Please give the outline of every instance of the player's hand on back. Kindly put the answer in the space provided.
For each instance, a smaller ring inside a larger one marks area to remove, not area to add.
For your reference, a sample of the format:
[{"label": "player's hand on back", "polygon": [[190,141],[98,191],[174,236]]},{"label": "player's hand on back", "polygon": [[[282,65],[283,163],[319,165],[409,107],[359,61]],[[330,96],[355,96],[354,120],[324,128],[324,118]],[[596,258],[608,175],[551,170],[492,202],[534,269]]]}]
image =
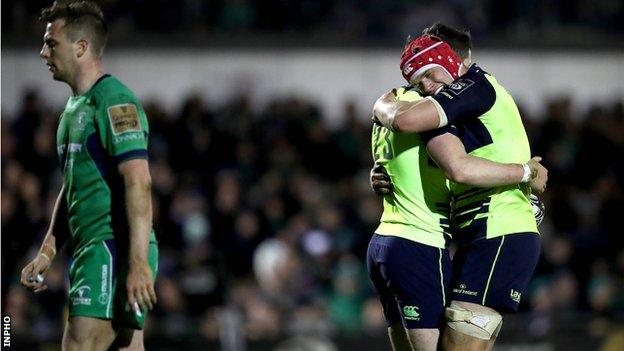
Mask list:
[{"label": "player's hand on back", "polygon": [[532,175],[531,179],[529,183],[533,192],[540,194],[544,192],[546,188],[548,179],[548,170],[540,163],[542,159],[539,155],[529,160],[527,164],[531,170]]},{"label": "player's hand on back", "polygon": [[392,193],[393,187],[390,177],[387,173],[384,167],[380,163],[376,163],[373,167],[370,172],[370,181],[371,187],[376,194],[381,196],[386,195]]},{"label": "player's hand on back", "polygon": [[157,300],[154,288],[152,272],[147,260],[134,260],[130,262],[128,274],[126,279],[127,297],[128,297],[127,304],[133,309],[137,315],[141,315],[141,311],[151,310],[157,301]]},{"label": "player's hand on back", "polygon": [[43,291],[47,289],[47,285],[44,284],[44,279],[47,272],[51,265],[51,258],[40,252],[39,252],[35,258],[22,269],[21,274],[21,278],[20,283],[29,289],[36,293]]}]

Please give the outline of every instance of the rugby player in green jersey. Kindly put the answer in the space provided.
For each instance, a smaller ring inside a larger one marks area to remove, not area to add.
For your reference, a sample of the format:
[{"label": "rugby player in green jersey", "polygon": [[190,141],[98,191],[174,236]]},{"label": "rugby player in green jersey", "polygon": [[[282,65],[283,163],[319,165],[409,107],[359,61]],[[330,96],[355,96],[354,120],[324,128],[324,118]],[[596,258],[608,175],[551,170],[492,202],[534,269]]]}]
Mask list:
[{"label": "rugby player in green jersey", "polygon": [[[502,313],[516,311],[522,294],[525,291],[539,256],[539,235],[529,199],[530,188],[522,185],[479,188],[456,179],[450,185],[452,197],[452,217],[455,224],[454,236],[459,245],[453,263],[453,275],[449,297],[451,301],[445,311],[446,323],[441,342],[443,350],[491,350],[502,324]],[[374,116],[379,123],[396,132],[421,132],[430,130],[426,144],[432,155],[443,155],[449,144],[461,142],[467,153],[494,161],[523,164],[530,158],[529,144],[516,105],[511,97],[495,78],[475,65],[462,64],[455,51],[470,52],[470,36],[466,33],[437,24],[435,36],[428,33],[412,41],[406,47],[400,64],[405,79],[429,97],[416,102],[397,101],[394,93],[385,94],[375,103]],[[442,169],[452,178],[452,157],[434,157]],[[545,183],[532,185],[533,190],[544,191]]]},{"label": "rugby player in green jersey", "polygon": [[53,5],[41,11],[41,20],[47,24],[40,55],[45,61],[55,80],[66,82],[73,91],[60,118],[57,133],[57,150],[63,175],[63,185],[54,208],[49,228],[37,255],[22,271],[21,283],[36,292],[46,289],[45,276],[57,251],[55,227],[62,208],[66,208],[70,234],[66,247],[71,255],[69,303],[69,320],[65,327],[62,343],[62,350],[143,349],[143,327],[147,312],[156,302],[154,283],[157,269],[158,249],[152,226],[151,183],[147,158],[148,122],[144,111],[134,94],[116,78],[104,73],[101,60],[107,37],[107,28],[101,9],[92,1],[56,1]]}]

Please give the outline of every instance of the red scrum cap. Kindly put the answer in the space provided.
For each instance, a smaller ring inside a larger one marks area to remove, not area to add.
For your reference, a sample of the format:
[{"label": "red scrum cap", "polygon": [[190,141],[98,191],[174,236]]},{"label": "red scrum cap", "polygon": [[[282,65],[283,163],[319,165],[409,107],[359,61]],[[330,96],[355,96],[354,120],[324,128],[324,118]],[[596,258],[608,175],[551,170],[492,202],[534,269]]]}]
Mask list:
[{"label": "red scrum cap", "polygon": [[400,68],[405,79],[411,84],[411,78],[433,67],[442,67],[454,80],[458,78],[462,61],[452,49],[449,44],[436,37],[425,35],[419,37],[407,43],[403,51],[400,62]]}]

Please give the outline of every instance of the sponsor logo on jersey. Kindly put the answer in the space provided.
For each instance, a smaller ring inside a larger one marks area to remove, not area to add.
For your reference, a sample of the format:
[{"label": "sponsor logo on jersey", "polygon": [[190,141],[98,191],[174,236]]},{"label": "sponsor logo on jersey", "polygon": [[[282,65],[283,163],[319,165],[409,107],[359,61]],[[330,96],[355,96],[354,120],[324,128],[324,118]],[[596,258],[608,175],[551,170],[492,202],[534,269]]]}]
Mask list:
[{"label": "sponsor logo on jersey", "polygon": [[79,113],[73,124],[72,129],[75,131],[82,131],[85,129],[87,113],[83,111]]},{"label": "sponsor logo on jersey", "polygon": [[78,143],[68,143],[70,144],[65,144],[58,146],[58,153],[62,155],[66,149],[70,153],[74,153],[81,152],[82,150],[82,145]]},{"label": "sponsor logo on jersey", "polygon": [[452,92],[453,94],[458,95],[465,91],[468,88],[474,84],[474,81],[473,81],[469,79],[459,79],[455,81],[448,85],[448,91]]},{"label": "sponsor logo on jersey", "polygon": [[108,280],[109,276],[109,266],[105,264],[103,266],[102,264],[101,277],[101,292],[99,296],[98,300],[100,304],[107,304],[109,295],[108,288],[109,284]]},{"label": "sponsor logo on jersey", "polygon": [[63,168],[63,172],[66,173],[73,168],[74,162],[74,157],[65,155],[65,150],[69,154],[82,152],[82,145],[78,143],[70,143],[68,144],[61,145],[57,147],[57,151],[60,157],[65,160]]},{"label": "sponsor logo on jersey", "polygon": [[104,292],[99,295],[98,302],[103,305],[107,305],[109,300],[109,294]]},{"label": "sponsor logo on jersey", "polygon": [[419,315],[420,315],[418,311],[420,309],[416,306],[404,306],[403,311],[404,318],[410,320],[416,320],[416,321],[420,320]]},{"label": "sponsor logo on jersey", "polygon": [[130,134],[126,134],[119,136],[114,136],[113,139],[113,143],[117,144],[118,143],[129,141],[137,140],[141,140],[145,139],[145,135],[142,133],[134,133]]},{"label": "sponsor logo on jersey", "polygon": [[473,296],[477,296],[478,294],[478,292],[474,291],[468,289],[467,285],[462,283],[458,287],[453,289],[453,293],[461,294],[466,295]]},{"label": "sponsor logo on jersey", "polygon": [[70,153],[74,153],[81,152],[82,150],[82,145],[78,143],[71,143],[69,144],[68,145],[68,152]]},{"label": "sponsor logo on jersey", "polygon": [[440,95],[442,95],[446,97],[451,100],[453,99],[453,96],[450,94],[444,91],[442,91],[441,90]]},{"label": "sponsor logo on jersey", "polygon": [[129,104],[123,104],[111,106],[107,109],[110,124],[114,135],[130,132],[136,132],[141,131],[141,127],[136,107],[134,104],[127,103]]},{"label": "sponsor logo on jersey", "polygon": [[75,290],[74,296],[71,296],[70,299],[72,303],[72,305],[91,305],[91,299],[89,296],[91,288],[88,286],[84,285],[79,287]]},{"label": "sponsor logo on jersey", "polygon": [[514,302],[519,303],[520,303],[521,297],[522,294],[520,292],[513,289],[511,289],[510,292],[510,297]]}]

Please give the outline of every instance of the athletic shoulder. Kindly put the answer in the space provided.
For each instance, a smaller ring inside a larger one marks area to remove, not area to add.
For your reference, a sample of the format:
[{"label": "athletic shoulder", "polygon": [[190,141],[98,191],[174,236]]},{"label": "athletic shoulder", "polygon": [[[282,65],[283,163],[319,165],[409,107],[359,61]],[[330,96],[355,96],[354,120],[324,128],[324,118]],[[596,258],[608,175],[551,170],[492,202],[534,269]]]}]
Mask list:
[{"label": "athletic shoulder", "polygon": [[491,76],[491,74],[486,71],[482,68],[476,64],[472,64],[469,68],[467,72],[463,75],[461,77],[471,78],[479,80],[487,80],[486,76]]},{"label": "athletic shoulder", "polygon": [[436,106],[441,116],[451,124],[461,123],[471,119],[477,118],[488,111],[494,104],[496,100],[496,92],[493,86],[487,77],[489,74],[476,65],[472,65],[467,72],[451,83],[446,86],[430,99]]},{"label": "athletic shoulder", "polygon": [[105,75],[97,82],[93,89],[93,96],[95,100],[94,102],[98,107],[107,108],[111,106],[125,104],[138,104],[138,100],[134,92],[118,79],[111,75]]}]

